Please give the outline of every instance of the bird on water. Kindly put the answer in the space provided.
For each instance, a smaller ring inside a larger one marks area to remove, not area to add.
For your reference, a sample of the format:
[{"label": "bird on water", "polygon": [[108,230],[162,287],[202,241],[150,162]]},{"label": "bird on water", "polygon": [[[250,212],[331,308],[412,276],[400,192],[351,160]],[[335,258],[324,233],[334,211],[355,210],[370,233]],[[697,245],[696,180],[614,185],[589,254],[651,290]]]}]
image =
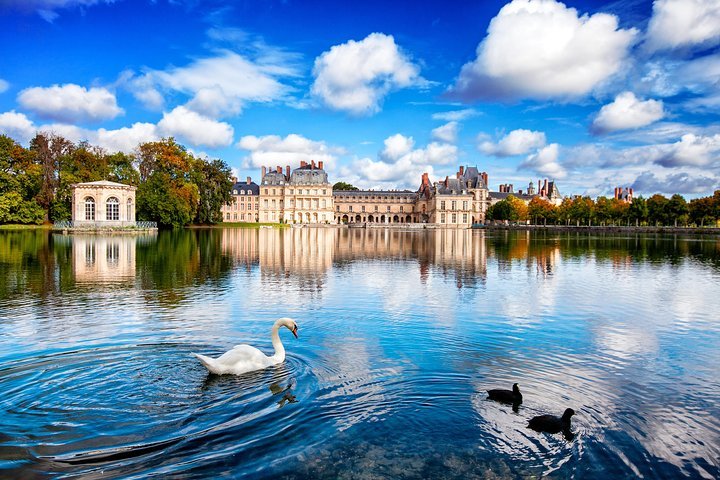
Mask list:
[{"label": "bird on water", "polygon": [[502,389],[497,389],[487,390],[488,396],[489,399],[505,403],[519,404],[522,403],[522,394],[521,394],[517,383],[514,383],[512,390]]},{"label": "bird on water", "polygon": [[539,432],[554,433],[562,432],[567,435],[572,435],[570,431],[571,418],[576,412],[571,408],[567,408],[561,417],[550,415],[544,415],[536,416],[529,420],[528,427]]}]

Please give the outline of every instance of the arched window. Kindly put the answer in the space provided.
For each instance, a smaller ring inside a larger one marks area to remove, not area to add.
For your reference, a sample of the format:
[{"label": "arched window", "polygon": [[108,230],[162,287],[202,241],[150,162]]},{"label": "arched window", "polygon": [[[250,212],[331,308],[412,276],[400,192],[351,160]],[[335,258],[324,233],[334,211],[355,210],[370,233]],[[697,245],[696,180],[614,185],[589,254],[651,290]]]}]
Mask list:
[{"label": "arched window", "polygon": [[126,220],[129,221],[133,221],[133,216],[132,199],[128,197],[127,203]]},{"label": "arched window", "polygon": [[106,220],[111,221],[115,221],[119,220],[119,200],[115,197],[109,197],[106,203]]},{"label": "arched window", "polygon": [[94,198],[90,197],[86,197],[85,200],[85,220],[90,220],[94,221],[95,219],[95,202]]}]

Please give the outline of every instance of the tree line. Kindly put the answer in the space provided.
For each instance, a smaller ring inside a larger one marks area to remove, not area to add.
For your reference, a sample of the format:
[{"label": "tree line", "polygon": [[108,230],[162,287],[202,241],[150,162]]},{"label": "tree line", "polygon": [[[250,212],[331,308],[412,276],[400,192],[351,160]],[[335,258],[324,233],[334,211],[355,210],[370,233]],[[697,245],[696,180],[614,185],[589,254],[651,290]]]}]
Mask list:
[{"label": "tree line", "polygon": [[694,199],[689,202],[679,193],[668,198],[658,193],[646,199],[639,195],[629,203],[613,198],[599,197],[595,200],[587,196],[567,197],[557,206],[542,198],[535,197],[527,204],[520,199],[512,195],[492,205],[486,212],[486,219],[491,221],[495,220],[546,225],[594,225],[598,226],[621,225],[652,226],[717,226],[720,221],[720,189],[711,196]]},{"label": "tree line", "polygon": [[231,199],[230,167],[223,161],[198,158],[172,138],[140,144],[132,154],[108,152],[87,142],[74,143],[54,133],[37,133],[27,148],[5,135],[0,135],[0,224],[37,224],[71,220],[71,184],[105,180],[136,186],[136,219],[143,221],[154,221],[162,228],[178,228],[192,223],[207,224],[220,222],[222,218],[220,208]]}]

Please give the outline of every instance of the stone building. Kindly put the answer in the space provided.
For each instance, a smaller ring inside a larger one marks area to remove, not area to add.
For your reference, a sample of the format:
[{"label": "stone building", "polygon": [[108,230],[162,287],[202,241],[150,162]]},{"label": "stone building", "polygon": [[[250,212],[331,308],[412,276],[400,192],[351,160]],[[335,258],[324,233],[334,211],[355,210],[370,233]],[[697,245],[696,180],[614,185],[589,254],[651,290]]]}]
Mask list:
[{"label": "stone building", "polygon": [[417,223],[421,221],[414,209],[417,193],[406,190],[402,191],[389,190],[385,191],[359,191],[333,191],[333,199],[335,207],[335,223],[384,223],[388,224],[407,223]]},{"label": "stone building", "polygon": [[109,181],[95,181],[93,182],[80,183],[71,185],[71,218],[74,226],[83,227],[123,227],[135,225],[135,209],[136,187]]},{"label": "stone building", "polygon": [[291,171],[287,165],[284,173],[279,165],[274,170],[261,167],[262,176],[260,188],[260,221],[274,223],[297,223],[328,224],[334,222],[333,203],[333,192],[321,160],[316,166],[315,160],[310,163],[302,161],[300,167]]},{"label": "stone building", "polygon": [[527,204],[534,198],[538,197],[548,201],[555,206],[562,204],[562,197],[555,182],[546,180],[538,180],[537,192],[532,181],[529,182],[527,191],[519,190],[515,192],[513,184],[500,184],[498,191],[489,192],[489,204],[493,205],[498,202],[505,199],[511,195],[521,200]]},{"label": "stone building", "polygon": [[259,186],[252,181],[251,177],[247,177],[246,182],[238,182],[237,178],[233,178],[233,184],[231,194],[232,198],[231,201],[221,207],[222,218],[224,222],[238,222],[255,223],[259,221]]}]

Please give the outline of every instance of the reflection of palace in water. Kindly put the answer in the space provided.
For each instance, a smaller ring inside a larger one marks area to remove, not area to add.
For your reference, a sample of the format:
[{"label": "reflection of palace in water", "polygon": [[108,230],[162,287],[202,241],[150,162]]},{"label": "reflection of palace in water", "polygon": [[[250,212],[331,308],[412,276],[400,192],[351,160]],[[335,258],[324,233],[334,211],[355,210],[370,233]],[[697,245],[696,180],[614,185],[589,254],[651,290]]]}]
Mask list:
[{"label": "reflection of palace in water", "polygon": [[136,248],[137,236],[127,236],[73,235],[72,240],[73,269],[77,283],[101,283],[135,278],[136,265]]},{"label": "reflection of palace in water", "polygon": [[374,260],[417,260],[421,279],[427,279],[431,268],[437,268],[445,274],[455,275],[458,286],[473,284],[486,277],[487,258],[484,232],[452,229],[437,229],[421,231],[406,231],[387,229],[292,228],[288,229],[223,229],[223,250],[240,263],[249,266],[259,264],[262,278],[270,281],[284,279],[301,279],[303,283],[312,282],[317,290],[321,289],[327,273],[333,265],[337,267],[357,261]]}]

